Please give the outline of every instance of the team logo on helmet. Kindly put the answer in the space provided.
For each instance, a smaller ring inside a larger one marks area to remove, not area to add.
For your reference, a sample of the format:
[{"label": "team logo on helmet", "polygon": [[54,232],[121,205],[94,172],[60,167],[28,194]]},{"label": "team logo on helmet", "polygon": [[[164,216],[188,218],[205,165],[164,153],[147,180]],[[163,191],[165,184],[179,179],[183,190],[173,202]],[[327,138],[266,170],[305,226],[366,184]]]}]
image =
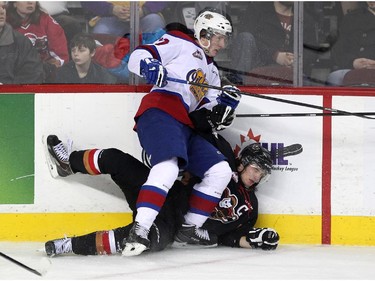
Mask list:
[{"label": "team logo on helmet", "polygon": [[206,14],[205,13],[204,18],[209,20],[213,18],[214,16],[211,14]]}]

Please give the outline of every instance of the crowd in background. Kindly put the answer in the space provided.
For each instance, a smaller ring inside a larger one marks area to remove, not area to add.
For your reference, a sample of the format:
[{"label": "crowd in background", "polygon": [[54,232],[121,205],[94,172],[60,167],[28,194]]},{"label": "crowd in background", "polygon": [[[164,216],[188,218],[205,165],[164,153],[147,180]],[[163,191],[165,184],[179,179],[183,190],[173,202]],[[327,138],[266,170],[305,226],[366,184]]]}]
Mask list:
[{"label": "crowd in background", "polygon": [[[229,17],[234,27],[234,33],[226,52],[215,59],[220,71],[232,83],[238,85],[293,85],[293,72],[298,70],[303,72],[303,86],[344,86],[351,85],[372,86],[375,69],[375,2],[300,2],[303,7],[303,35],[302,68],[296,70],[294,47],[296,39],[294,13],[295,2],[283,1],[260,2],[256,1],[183,2],[155,1],[138,1],[139,31],[139,44],[151,43],[161,37],[172,22],[180,22],[190,29],[197,13],[205,7],[211,7]],[[131,23],[135,16],[131,12],[130,1],[40,1],[0,1],[0,84],[98,83],[103,84],[129,83],[129,71],[127,67],[130,49]]]}]

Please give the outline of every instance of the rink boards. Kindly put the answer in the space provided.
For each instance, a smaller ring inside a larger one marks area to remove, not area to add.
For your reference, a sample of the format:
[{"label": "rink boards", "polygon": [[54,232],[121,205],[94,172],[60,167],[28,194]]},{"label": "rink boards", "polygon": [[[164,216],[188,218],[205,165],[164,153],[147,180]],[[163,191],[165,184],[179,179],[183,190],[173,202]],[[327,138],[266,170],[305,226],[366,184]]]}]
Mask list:
[{"label": "rink boards", "polygon": [[[0,161],[0,218],[2,225],[0,232],[0,241],[41,241],[66,235],[77,235],[101,229],[106,229],[128,224],[131,220],[131,214],[122,194],[108,176],[94,176],[76,175],[63,179],[52,179],[47,168],[42,137],[51,134],[57,134],[65,143],[69,137],[73,142],[73,149],[117,147],[141,159],[141,148],[133,128],[134,124],[133,117],[144,93],[122,93],[118,92],[98,93],[55,93],[51,91],[41,93],[0,95],[2,107],[1,130],[2,134],[0,152],[4,156]],[[375,121],[351,116],[317,117],[238,117],[231,128],[222,134],[229,140],[233,147],[240,146],[249,138],[257,140],[273,152],[280,148],[299,143],[304,150],[296,155],[273,157],[274,165],[271,179],[257,191],[260,204],[258,225],[273,227],[280,233],[282,244],[316,244],[375,245],[375,240],[372,235],[375,230],[374,208],[375,202],[373,162],[375,151]],[[372,112],[375,108],[375,100],[371,93],[362,91],[346,93],[333,90],[328,93],[322,93],[316,89],[295,91],[274,90],[272,97],[335,108],[353,112]],[[302,112],[317,113],[322,111],[279,102],[243,96],[237,114],[298,113]]]}]

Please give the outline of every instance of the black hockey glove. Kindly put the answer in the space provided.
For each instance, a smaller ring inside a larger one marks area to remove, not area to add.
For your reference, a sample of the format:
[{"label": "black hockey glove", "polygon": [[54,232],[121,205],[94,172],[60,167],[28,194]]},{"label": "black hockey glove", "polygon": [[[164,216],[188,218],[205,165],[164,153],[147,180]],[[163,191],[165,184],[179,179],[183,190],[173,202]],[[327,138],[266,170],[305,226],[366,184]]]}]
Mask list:
[{"label": "black hockey glove", "polygon": [[223,85],[223,90],[221,94],[217,97],[217,102],[220,104],[227,105],[234,109],[236,109],[240,101],[241,97],[240,91],[237,87],[230,85],[225,85],[224,87]]},{"label": "black hockey glove", "polygon": [[153,84],[159,87],[163,87],[167,85],[167,71],[163,65],[162,66],[161,62],[156,59],[151,58],[147,58],[140,61],[140,74],[146,79],[148,84]]},{"label": "black hockey glove", "polygon": [[263,250],[274,250],[277,248],[279,240],[279,236],[278,234],[274,229],[270,228],[254,228],[246,235],[246,239],[251,247],[254,248],[260,248]]},{"label": "black hockey glove", "polygon": [[217,104],[219,105],[214,106],[211,111],[208,111],[207,118],[208,122],[212,128],[214,130],[218,131],[223,130],[227,128],[231,125],[233,121],[235,116],[234,113],[234,109],[230,106],[222,104]]}]

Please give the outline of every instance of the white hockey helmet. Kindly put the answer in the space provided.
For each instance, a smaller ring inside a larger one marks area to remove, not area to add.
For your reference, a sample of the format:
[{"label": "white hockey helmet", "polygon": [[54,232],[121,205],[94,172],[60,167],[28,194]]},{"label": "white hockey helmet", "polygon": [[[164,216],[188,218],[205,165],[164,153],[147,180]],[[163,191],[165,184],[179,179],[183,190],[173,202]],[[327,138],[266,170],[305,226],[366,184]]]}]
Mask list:
[{"label": "white hockey helmet", "polygon": [[194,37],[198,40],[200,40],[201,32],[202,30],[206,30],[207,34],[206,35],[206,39],[210,40],[213,34],[218,33],[230,37],[232,33],[232,26],[230,22],[226,17],[221,14],[215,12],[209,11],[205,11],[198,15],[194,23]]}]

